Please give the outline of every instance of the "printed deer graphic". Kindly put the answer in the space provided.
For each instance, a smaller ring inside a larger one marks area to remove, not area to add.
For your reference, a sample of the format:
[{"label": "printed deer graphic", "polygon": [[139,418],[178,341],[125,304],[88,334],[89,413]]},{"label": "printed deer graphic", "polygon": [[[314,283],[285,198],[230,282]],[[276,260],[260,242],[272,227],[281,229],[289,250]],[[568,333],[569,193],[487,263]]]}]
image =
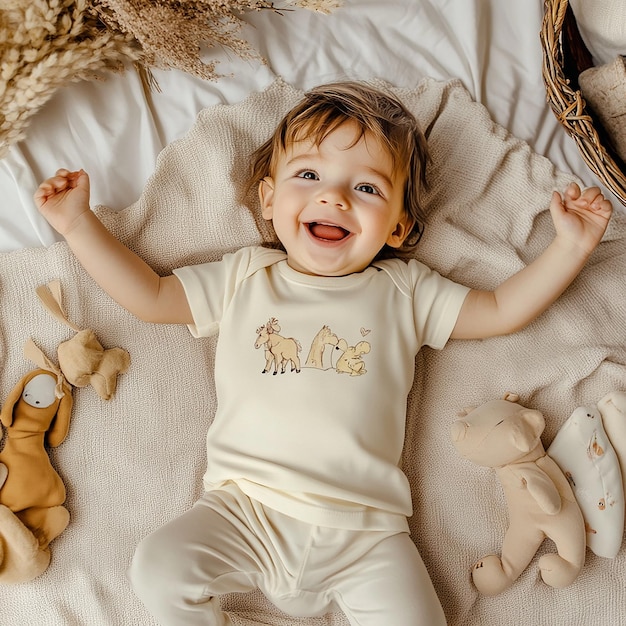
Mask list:
[{"label": "printed deer graphic", "polygon": [[265,366],[262,373],[265,373],[271,370],[273,365],[273,375],[277,375],[279,368],[281,373],[285,373],[287,364],[291,362],[291,367],[290,371],[300,372],[301,368],[299,354],[302,348],[300,342],[293,338],[286,338],[278,334],[280,330],[280,326],[276,318],[271,318],[268,322],[260,327],[256,330],[257,338],[254,345],[256,349],[265,346]]}]

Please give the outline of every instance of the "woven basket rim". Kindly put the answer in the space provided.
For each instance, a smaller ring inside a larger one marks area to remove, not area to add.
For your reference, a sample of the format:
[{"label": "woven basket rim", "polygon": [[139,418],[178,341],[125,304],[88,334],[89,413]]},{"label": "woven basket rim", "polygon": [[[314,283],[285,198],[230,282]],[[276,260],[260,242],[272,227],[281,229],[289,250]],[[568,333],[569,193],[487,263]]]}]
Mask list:
[{"label": "woven basket rim", "polygon": [[569,3],[568,0],[544,0],[544,14],[540,36],[543,52],[543,62],[542,73],[548,101],[556,117],[576,143],[580,153],[589,167],[598,177],[616,196],[626,207],[626,175],[618,164],[618,158],[613,156],[602,143],[593,118],[579,89],[573,88],[571,81],[565,74],[563,64],[564,57],[562,44],[563,26]]}]

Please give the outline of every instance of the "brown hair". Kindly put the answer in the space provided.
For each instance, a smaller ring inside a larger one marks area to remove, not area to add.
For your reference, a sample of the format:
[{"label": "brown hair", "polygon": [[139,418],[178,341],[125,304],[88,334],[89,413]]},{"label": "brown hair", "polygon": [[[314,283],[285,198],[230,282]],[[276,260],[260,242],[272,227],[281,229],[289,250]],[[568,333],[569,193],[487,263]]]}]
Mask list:
[{"label": "brown hair", "polygon": [[326,136],[346,121],[356,122],[360,131],[356,138],[355,143],[368,132],[390,153],[394,166],[400,168],[405,175],[404,208],[414,221],[414,225],[402,248],[405,252],[416,245],[422,234],[426,217],[421,198],[422,190],[426,188],[426,166],[430,159],[427,142],[414,116],[395,95],[364,83],[352,82],[339,82],[316,87],[307,92],[301,102],[285,115],[270,138],[253,153],[250,188],[254,187],[265,177],[273,173],[278,155],[285,151],[288,144],[306,138],[312,139],[318,147]]}]

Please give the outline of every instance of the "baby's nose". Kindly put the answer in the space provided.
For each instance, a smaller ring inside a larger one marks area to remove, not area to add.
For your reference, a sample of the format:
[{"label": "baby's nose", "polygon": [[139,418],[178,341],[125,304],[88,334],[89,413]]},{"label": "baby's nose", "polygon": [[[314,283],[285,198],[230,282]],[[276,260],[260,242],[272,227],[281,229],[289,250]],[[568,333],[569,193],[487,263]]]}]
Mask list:
[{"label": "baby's nose", "polygon": [[345,209],[348,208],[348,200],[344,192],[335,188],[324,190],[320,195],[318,199],[318,203],[325,205],[333,205],[339,208]]}]

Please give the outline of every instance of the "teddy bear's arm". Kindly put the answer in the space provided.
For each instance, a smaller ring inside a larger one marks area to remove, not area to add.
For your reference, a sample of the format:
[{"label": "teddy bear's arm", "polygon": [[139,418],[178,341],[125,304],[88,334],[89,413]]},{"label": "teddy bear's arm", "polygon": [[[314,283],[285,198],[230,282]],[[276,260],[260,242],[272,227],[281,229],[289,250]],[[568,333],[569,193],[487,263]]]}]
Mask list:
[{"label": "teddy bear's arm", "polygon": [[516,473],[521,480],[523,485],[539,506],[546,514],[553,515],[557,514],[561,508],[561,497],[556,486],[550,477],[542,470],[534,464],[528,464],[523,467],[518,469]]}]

